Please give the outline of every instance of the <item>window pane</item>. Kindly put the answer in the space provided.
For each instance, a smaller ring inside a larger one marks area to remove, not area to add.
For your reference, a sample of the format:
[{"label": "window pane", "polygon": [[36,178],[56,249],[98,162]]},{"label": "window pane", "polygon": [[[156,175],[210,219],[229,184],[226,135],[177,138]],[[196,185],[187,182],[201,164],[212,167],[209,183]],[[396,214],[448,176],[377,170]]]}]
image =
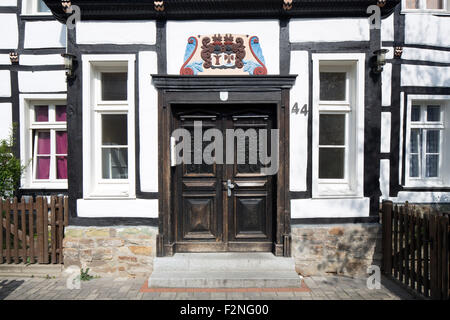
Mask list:
[{"label": "window pane", "polygon": [[48,114],[48,106],[36,106],[34,107],[35,115],[35,121],[38,122],[47,122],[49,121]]},{"label": "window pane", "polygon": [[346,72],[320,72],[320,100],[325,101],[344,101],[346,97]]},{"label": "window pane", "polygon": [[319,179],[344,179],[344,170],[345,152],[345,148],[319,148]]},{"label": "window pane", "polygon": [[345,145],[345,115],[340,115],[320,114],[319,137],[319,145]]},{"label": "window pane", "polygon": [[55,115],[56,121],[67,121],[66,106],[64,105],[57,105],[55,111]]},{"label": "window pane", "polygon": [[67,157],[65,156],[58,156],[57,158],[56,156],[57,168],[57,179],[67,179]]},{"label": "window pane", "polygon": [[56,154],[67,154],[67,132],[65,131],[56,131],[56,135],[55,133],[56,139]]},{"label": "window pane", "polygon": [[443,9],[443,1],[441,0],[427,0],[426,3],[426,8],[429,9]]},{"label": "window pane", "polygon": [[128,148],[102,148],[102,179],[128,179]]},{"label": "window pane", "polygon": [[427,155],[426,158],[426,177],[438,177],[438,171],[439,159],[439,155]]},{"label": "window pane", "polygon": [[112,115],[108,115],[104,114],[102,117],[102,145],[127,145],[127,115],[122,114]]},{"label": "window pane", "polygon": [[38,12],[50,12],[50,10],[47,6],[43,1],[44,0],[38,0]]},{"label": "window pane", "polygon": [[410,152],[413,153],[418,153],[419,151],[419,147],[421,144],[420,133],[420,129],[413,129],[411,130],[410,145]]},{"label": "window pane", "polygon": [[421,117],[421,109],[419,105],[413,105],[411,109],[411,121],[420,121]]},{"label": "window pane", "polygon": [[427,142],[426,151],[428,153],[439,153],[439,149],[440,131],[438,130],[427,130],[426,137],[426,144]]},{"label": "window pane", "polygon": [[46,155],[50,154],[50,132],[38,132],[38,139],[37,154],[40,155]]},{"label": "window pane", "polygon": [[127,73],[101,73],[102,101],[118,101],[127,100]]},{"label": "window pane", "polygon": [[440,121],[440,106],[438,105],[428,105],[427,108],[427,121],[434,122]]},{"label": "window pane", "polygon": [[421,0],[406,0],[405,2],[407,10],[408,9],[418,9],[419,7],[419,1]]},{"label": "window pane", "polygon": [[417,155],[411,155],[410,158],[410,177],[419,177],[419,155],[415,154]]},{"label": "window pane", "polygon": [[37,157],[36,170],[36,179],[49,179],[50,165],[50,157],[48,156],[45,156],[41,157]]}]

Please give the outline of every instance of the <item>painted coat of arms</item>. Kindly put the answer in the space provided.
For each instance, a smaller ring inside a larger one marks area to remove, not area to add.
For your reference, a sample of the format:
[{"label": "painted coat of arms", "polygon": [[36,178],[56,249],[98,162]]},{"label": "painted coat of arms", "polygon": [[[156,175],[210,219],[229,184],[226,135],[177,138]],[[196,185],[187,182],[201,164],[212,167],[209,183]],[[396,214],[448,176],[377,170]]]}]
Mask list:
[{"label": "painted coat of arms", "polygon": [[216,35],[193,36],[189,37],[184,57],[184,62],[180,70],[180,75],[218,75],[222,74],[247,75],[266,75],[267,71],[264,58],[260,44],[257,36],[225,34],[226,35],[214,34]]}]

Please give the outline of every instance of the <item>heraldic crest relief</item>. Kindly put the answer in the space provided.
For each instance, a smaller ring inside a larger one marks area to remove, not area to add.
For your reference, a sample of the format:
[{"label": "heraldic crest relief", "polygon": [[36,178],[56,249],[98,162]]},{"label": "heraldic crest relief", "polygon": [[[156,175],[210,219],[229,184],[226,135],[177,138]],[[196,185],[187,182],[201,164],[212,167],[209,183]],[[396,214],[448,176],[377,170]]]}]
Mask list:
[{"label": "heraldic crest relief", "polygon": [[260,44],[257,36],[225,34],[226,35],[216,34],[215,35],[189,36],[184,57],[184,62],[180,70],[180,75],[219,75],[223,74],[238,75],[266,75],[267,71],[264,58]]}]

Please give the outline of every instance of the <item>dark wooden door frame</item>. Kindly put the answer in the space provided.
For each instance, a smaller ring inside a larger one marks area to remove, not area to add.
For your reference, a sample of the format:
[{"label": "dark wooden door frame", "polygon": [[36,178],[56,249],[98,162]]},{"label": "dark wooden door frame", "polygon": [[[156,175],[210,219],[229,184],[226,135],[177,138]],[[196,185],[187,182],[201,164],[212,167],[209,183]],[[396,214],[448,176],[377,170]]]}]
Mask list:
[{"label": "dark wooden door frame", "polygon": [[[152,82],[158,90],[158,141],[159,169],[158,173],[159,183],[159,201],[158,234],[156,239],[157,251],[157,256],[172,256],[175,252],[175,231],[172,189],[174,178],[170,164],[170,137],[173,127],[172,111],[171,104],[232,104],[259,103],[276,105],[276,123],[275,128],[279,129],[279,169],[276,175],[276,216],[273,222],[275,231],[272,252],[277,256],[291,256],[291,241],[289,187],[289,116],[290,112],[289,99],[289,92],[296,79],[296,75],[280,76],[276,75],[266,76],[187,76],[165,75],[152,75]],[[228,92],[228,99],[224,102],[220,98],[220,92]]]}]

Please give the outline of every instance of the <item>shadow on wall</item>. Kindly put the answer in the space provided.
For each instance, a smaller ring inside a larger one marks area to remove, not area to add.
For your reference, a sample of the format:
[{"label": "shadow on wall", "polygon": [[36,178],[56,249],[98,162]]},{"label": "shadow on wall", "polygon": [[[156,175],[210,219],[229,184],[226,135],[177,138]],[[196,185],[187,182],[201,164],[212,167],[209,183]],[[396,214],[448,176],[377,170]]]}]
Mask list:
[{"label": "shadow on wall", "polygon": [[381,248],[381,224],[375,223],[369,223],[365,224],[314,225],[292,226],[293,254],[295,259],[297,272],[305,276],[329,274],[360,275],[367,274],[367,268],[371,265],[376,265],[381,266],[382,253]]}]

